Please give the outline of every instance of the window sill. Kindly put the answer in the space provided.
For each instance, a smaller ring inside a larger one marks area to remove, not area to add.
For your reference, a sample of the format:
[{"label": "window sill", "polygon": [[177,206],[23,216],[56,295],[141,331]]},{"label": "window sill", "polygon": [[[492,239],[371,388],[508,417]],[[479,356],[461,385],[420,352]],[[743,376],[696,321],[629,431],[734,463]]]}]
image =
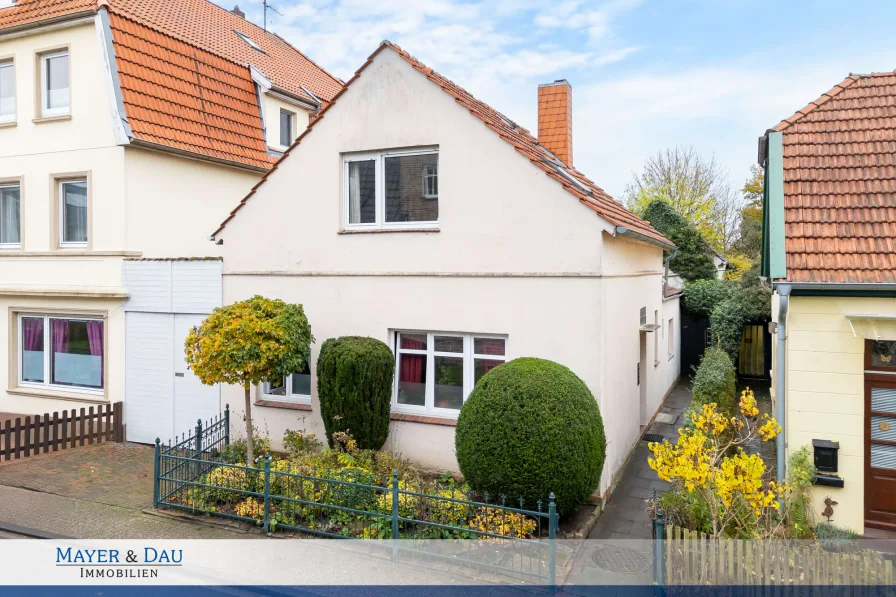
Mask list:
[{"label": "window sill", "polygon": [[390,419],[394,421],[410,422],[428,424],[447,426],[456,426],[458,420],[439,417],[391,412],[390,415]]},{"label": "window sill", "polygon": [[5,122],[0,122],[0,128],[10,128],[18,126],[16,121],[7,121]]},{"label": "window sill", "polygon": [[65,114],[63,115],[48,116],[44,116],[37,118],[35,118],[31,121],[35,124],[40,124],[45,123],[66,121],[70,121],[72,118],[71,114]]},{"label": "window sill", "polygon": [[255,406],[275,408],[286,409],[301,411],[312,411],[311,404],[290,402],[283,402],[268,400],[256,400],[254,403]]},{"label": "window sill", "polygon": [[101,395],[67,392],[50,389],[17,387],[7,389],[8,394],[50,399],[62,400],[94,404],[109,404],[110,402],[105,396]]},{"label": "window sill", "polygon": [[337,233],[340,235],[368,234],[410,233],[436,233],[440,232],[440,228],[387,228],[383,229],[375,229],[341,230]]}]

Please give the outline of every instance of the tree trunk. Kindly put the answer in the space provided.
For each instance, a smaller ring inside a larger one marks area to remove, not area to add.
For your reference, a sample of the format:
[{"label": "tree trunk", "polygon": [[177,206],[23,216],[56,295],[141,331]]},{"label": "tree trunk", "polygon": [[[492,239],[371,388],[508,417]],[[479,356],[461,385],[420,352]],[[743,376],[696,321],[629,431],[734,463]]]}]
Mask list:
[{"label": "tree trunk", "polygon": [[246,427],[247,449],[247,466],[253,466],[254,462],[254,453],[253,446],[254,442],[253,433],[253,427],[251,415],[251,393],[249,384],[248,383],[244,385],[245,393],[245,416],[244,416]]}]

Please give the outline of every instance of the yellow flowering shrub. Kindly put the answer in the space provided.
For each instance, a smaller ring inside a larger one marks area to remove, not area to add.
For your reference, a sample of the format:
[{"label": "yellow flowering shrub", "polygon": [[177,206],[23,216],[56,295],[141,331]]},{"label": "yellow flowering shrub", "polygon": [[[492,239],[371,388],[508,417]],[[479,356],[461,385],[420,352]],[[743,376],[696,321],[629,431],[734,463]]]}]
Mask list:
[{"label": "yellow flowering shrub", "polygon": [[264,504],[252,497],[250,497],[235,506],[235,511],[236,515],[252,518],[259,520],[264,519]]},{"label": "yellow flowering shrub", "polygon": [[[498,511],[484,507],[476,508],[475,514],[468,524],[470,528],[476,531],[516,538],[534,538],[537,528],[536,521],[521,514]],[[477,538],[487,540],[500,540],[500,538],[482,535]]]},{"label": "yellow flowering shrub", "polygon": [[767,442],[773,440],[782,429],[776,420],[760,413],[754,393],[747,388],[740,397],[738,414],[730,418],[719,412],[716,403],[705,404],[700,411],[690,414],[694,429],[682,428],[675,444],[666,440],[661,443],[650,443],[649,447],[653,456],[647,461],[659,478],[700,497],[710,512],[714,534],[719,535],[734,528],[739,536],[767,536],[778,531],[782,518],[779,511],[779,501],[787,497],[789,488],[769,479],[767,467],[759,454],[747,454],[742,446],[757,439]]}]

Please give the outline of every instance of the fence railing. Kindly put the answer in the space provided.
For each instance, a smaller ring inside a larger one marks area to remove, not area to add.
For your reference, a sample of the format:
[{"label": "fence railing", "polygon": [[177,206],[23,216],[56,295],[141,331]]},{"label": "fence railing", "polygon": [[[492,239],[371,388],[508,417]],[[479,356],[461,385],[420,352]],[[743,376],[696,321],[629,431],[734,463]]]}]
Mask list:
[{"label": "fence railing", "polygon": [[6,420],[0,427],[0,461],[7,461],[60,450],[109,441],[120,442],[124,441],[122,410],[122,401],[111,404],[103,404],[75,410],[49,413]]},{"label": "fence railing", "polygon": [[712,538],[702,533],[663,523],[661,518],[657,526],[655,558],[657,584],[666,586],[727,585],[759,585],[781,587],[856,586],[889,586],[894,581],[892,560],[873,550],[854,548],[847,544],[826,546],[820,542],[777,540],[756,541]]},{"label": "fence railing", "polygon": [[[555,542],[558,520],[553,494],[529,508],[522,500],[512,503],[501,497],[496,504],[486,495],[479,499],[451,484],[422,486],[400,480],[397,471],[385,479],[359,468],[319,470],[285,460],[274,461],[267,454],[254,466],[224,461],[220,454],[228,443],[229,410],[224,415],[175,442],[156,445],[154,503],[156,508],[172,508],[259,524],[266,533],[288,530],[335,538],[388,539],[481,539],[465,544],[471,548],[451,555],[449,559],[552,584],[557,580]],[[501,550],[486,550],[487,542],[501,542]],[[489,553],[501,555],[489,561]]]}]

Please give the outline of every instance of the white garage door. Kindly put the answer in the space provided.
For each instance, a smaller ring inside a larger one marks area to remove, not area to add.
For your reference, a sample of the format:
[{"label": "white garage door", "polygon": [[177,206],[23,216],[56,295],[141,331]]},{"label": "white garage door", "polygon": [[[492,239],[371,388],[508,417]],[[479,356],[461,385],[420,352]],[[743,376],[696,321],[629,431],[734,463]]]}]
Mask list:
[{"label": "white garage door", "polygon": [[221,265],[219,261],[131,261],[124,264],[124,278],[130,297],[126,305],[126,364],[125,415],[127,440],[140,443],[153,443],[157,437],[164,442],[184,434],[190,434],[199,420],[206,421],[220,412],[220,386],[205,386],[188,370],[184,357],[184,341],[191,328],[200,324],[206,314],[221,304]]}]

